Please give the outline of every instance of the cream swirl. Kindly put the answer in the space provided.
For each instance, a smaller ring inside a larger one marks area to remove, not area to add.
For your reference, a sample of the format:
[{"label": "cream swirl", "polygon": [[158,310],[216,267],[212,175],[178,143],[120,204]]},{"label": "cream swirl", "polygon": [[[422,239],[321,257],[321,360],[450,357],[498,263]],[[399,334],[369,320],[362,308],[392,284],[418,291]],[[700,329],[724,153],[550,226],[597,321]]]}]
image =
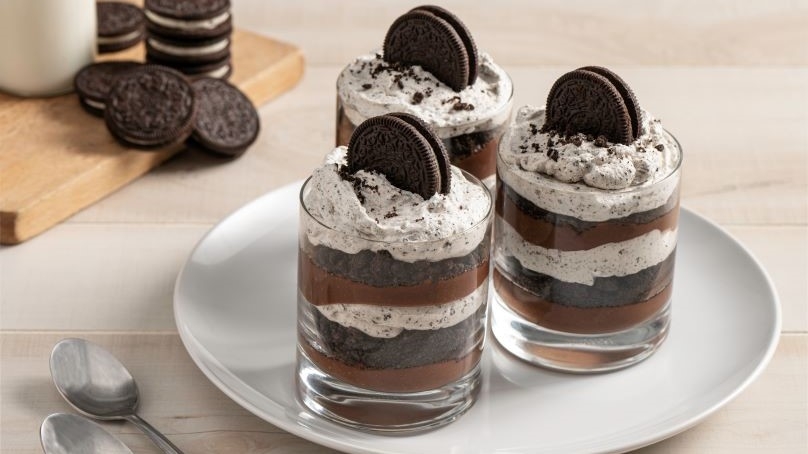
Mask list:
[{"label": "cream swirl", "polygon": [[392,112],[406,112],[417,116],[428,122],[442,139],[504,124],[509,118],[509,106],[513,89],[511,80],[502,68],[495,64],[489,55],[481,52],[479,58],[478,76],[474,84],[456,92],[418,65],[402,67],[385,62],[380,52],[359,56],[341,72],[337,82],[338,93],[343,102],[346,116],[356,125],[369,118]]},{"label": "cream swirl", "polygon": [[330,320],[344,326],[358,329],[371,337],[384,338],[393,338],[405,330],[435,330],[450,327],[464,320],[475,313],[487,300],[488,283],[486,281],[475,290],[464,297],[447,303],[433,306],[404,307],[400,306],[380,306],[369,304],[332,304],[316,306],[317,310]]},{"label": "cream swirl", "polygon": [[465,255],[477,248],[485,236],[488,226],[485,221],[491,210],[491,198],[484,186],[466,179],[462,172],[452,165],[451,191],[447,194],[436,194],[425,200],[419,195],[393,186],[382,174],[360,170],[354,175],[356,182],[344,180],[339,171],[346,164],[346,147],[338,147],[327,156],[325,164],[314,171],[309,181],[302,202],[313,220],[304,220],[302,227],[309,242],[315,245],[322,245],[351,254],[364,250],[387,251],[397,260],[411,263],[419,260],[436,261]]},{"label": "cream swirl", "polygon": [[681,159],[681,152],[677,143],[663,128],[660,121],[642,110],[642,134],[630,145],[608,142],[581,134],[565,137],[541,131],[545,121],[545,110],[536,107],[526,106],[519,109],[513,123],[503,138],[500,147],[497,166],[500,177],[507,185],[539,207],[556,213],[590,221],[602,221],[626,216],[664,205],[678,188],[678,179],[668,177],[678,170]]},{"label": "cream swirl", "polygon": [[497,240],[504,255],[513,256],[526,268],[535,272],[545,274],[561,281],[593,286],[596,278],[627,276],[656,265],[667,259],[675,250],[677,242],[677,229],[661,231],[655,230],[628,240],[604,244],[587,250],[577,251],[565,251],[545,248],[528,242],[508,223],[497,217],[496,226],[499,236]]}]

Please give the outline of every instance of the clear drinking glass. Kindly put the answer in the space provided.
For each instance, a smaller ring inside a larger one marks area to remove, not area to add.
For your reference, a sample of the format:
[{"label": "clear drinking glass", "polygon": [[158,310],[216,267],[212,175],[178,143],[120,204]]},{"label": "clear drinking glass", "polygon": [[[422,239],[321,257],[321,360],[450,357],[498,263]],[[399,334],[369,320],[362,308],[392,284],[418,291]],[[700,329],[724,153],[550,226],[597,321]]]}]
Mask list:
[{"label": "clear drinking glass", "polygon": [[[306,203],[310,189],[307,181],[301,189],[298,265],[298,319],[297,394],[303,404],[315,413],[351,427],[386,432],[398,432],[429,429],[451,422],[473,405],[480,387],[480,362],[486,327],[491,223],[493,204],[488,191],[484,191],[489,206],[485,216],[461,233],[434,241],[410,242],[380,242],[350,235],[325,226],[308,211]],[[434,251],[436,260],[407,261],[395,258],[389,250]],[[347,252],[326,246],[317,239],[327,237],[343,243],[366,245]],[[463,171],[468,180],[482,188],[482,182]],[[446,254],[446,250],[459,250],[462,255]]]},{"label": "clear drinking glass", "polygon": [[[636,364],[651,355],[668,335],[679,206],[679,189],[682,154],[679,146],[678,161],[668,175],[652,183],[618,190],[607,190],[560,183],[553,178],[540,175],[532,188],[539,197],[552,197],[557,200],[591,200],[592,204],[631,206],[653,197],[665,201],[662,205],[617,219],[592,222],[550,213],[527,201],[501,178],[497,178],[493,282],[492,331],[498,342],[514,355],[537,365],[570,372],[596,372],[614,370]],[[510,147],[507,133],[500,147]]]},{"label": "clear drinking glass", "polygon": [[[485,182],[489,187],[493,187],[494,177],[496,170],[496,156],[500,140],[508,125],[511,116],[513,103],[513,95],[512,84],[508,84],[512,87],[506,103],[485,117],[471,122],[463,123],[449,127],[440,127],[433,124],[429,124],[441,138],[448,153],[452,164],[470,173]],[[360,124],[367,119],[358,112],[355,107],[343,100],[338,91],[337,98],[336,131],[336,146],[347,146],[354,129]]]}]

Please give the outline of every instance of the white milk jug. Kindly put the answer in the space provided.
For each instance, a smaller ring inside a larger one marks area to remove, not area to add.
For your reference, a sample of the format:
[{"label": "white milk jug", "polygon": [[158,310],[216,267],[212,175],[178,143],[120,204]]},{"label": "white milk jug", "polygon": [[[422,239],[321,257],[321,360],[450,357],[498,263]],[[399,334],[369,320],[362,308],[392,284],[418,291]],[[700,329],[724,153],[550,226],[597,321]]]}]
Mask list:
[{"label": "white milk jug", "polygon": [[96,19],[95,0],[0,0],[0,90],[22,96],[46,96],[62,94],[71,91],[75,74],[84,66],[92,62],[96,51]]}]

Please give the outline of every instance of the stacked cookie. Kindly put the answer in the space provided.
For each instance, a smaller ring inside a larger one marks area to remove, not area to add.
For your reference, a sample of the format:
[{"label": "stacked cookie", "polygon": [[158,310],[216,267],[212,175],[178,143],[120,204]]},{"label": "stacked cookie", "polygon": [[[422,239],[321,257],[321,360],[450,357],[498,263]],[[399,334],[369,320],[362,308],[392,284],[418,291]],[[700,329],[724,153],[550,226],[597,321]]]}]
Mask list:
[{"label": "stacked cookie", "polygon": [[194,79],[204,77],[227,79],[232,72],[230,55],[232,28],[229,0],[199,0],[195,1],[183,0],[146,0],[144,7],[147,25],[146,49],[148,62],[171,67]]},{"label": "stacked cookie", "polygon": [[96,8],[97,15],[98,53],[109,53],[124,50],[136,45],[142,41],[145,35],[144,16],[142,10],[135,5],[127,3],[111,1],[98,2]]}]

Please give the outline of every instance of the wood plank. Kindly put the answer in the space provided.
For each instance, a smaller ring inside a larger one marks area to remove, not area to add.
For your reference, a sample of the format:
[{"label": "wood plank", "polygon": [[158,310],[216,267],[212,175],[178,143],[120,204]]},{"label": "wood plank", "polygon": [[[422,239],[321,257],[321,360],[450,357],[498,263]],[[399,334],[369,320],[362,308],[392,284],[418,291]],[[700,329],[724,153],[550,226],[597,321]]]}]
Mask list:
[{"label": "wood plank", "polygon": [[[126,364],[138,381],[142,398],[141,415],[166,434],[182,449],[190,453],[319,453],[334,452],[292,436],[248,413],[215,388],[192,363],[175,334],[98,334],[67,332],[63,333],[0,333],[0,375],[3,385],[0,395],[0,451],[24,454],[40,453],[38,427],[44,417],[53,412],[71,412],[52,386],[48,370],[48,355],[53,345],[62,337],[81,336],[107,347]],[[806,446],[808,383],[808,335],[785,335],[782,340],[772,362],[762,376],[734,401],[695,428],[640,453],[680,453],[700,452],[723,453],[796,453]],[[137,453],[157,453],[144,436],[127,424],[105,423],[105,427],[122,438]]]},{"label": "wood plank", "polygon": [[[88,330],[175,331],[172,307],[173,283],[180,267],[199,238],[209,229],[210,225],[114,224],[64,224],[41,236],[21,245],[0,249],[0,288],[3,292],[0,307],[0,330]],[[755,254],[772,277],[781,299],[783,312],[783,329],[788,332],[808,333],[808,317],[805,312],[808,294],[804,279],[808,272],[808,241],[804,227],[736,226],[730,230]]]},{"label": "wood plank", "polygon": [[[617,71],[634,87],[641,104],[664,121],[668,128],[678,136],[686,152],[683,180],[683,203],[723,224],[808,224],[808,135],[802,134],[808,121],[808,109],[796,99],[808,99],[808,69],[664,68],[615,67]],[[255,146],[238,161],[227,162],[199,154],[181,154],[142,179],[78,214],[71,222],[172,222],[213,223],[235,209],[272,188],[306,177],[334,145],[335,81],[341,67],[309,67],[299,88],[261,109],[263,130]],[[553,81],[570,67],[558,68],[515,68],[510,71],[516,88],[516,106],[528,103],[542,104]]]},{"label": "wood plank", "polygon": [[[775,65],[795,66],[808,64],[808,4],[802,1],[781,0],[740,4],[729,0],[705,2],[668,0],[627,4],[618,0],[591,2],[504,0],[482,7],[479,3],[460,0],[445,0],[440,4],[456,13],[470,28],[479,47],[506,65],[549,65],[580,66],[597,62],[602,65],[770,66]],[[343,65],[356,55],[380,47],[387,29],[396,17],[422,2],[418,0],[391,0],[383,2],[311,0],[292,5],[282,0],[269,0],[260,2],[234,2],[234,19],[239,26],[281,37],[302,45],[312,63]],[[325,35],[334,37],[323,45]]]},{"label": "wood plank", "polygon": [[137,226],[107,224],[80,227],[60,225],[43,235],[16,247],[7,247],[0,251],[0,287],[3,293],[0,308],[0,330],[95,330],[176,331],[173,315],[173,285],[180,268],[196,242],[210,226]]},{"label": "wood plank", "polygon": [[[178,151],[181,147],[173,147],[155,152],[144,152],[127,148],[115,141],[104,126],[102,120],[83,112],[74,94],[44,99],[26,99],[0,94],[0,212],[0,243],[13,244],[26,240],[139,177]],[[302,75],[303,67],[302,53],[296,47],[248,32],[236,30],[233,36],[232,53],[234,72],[232,80],[259,106],[292,87]],[[119,55],[119,58],[141,58],[143,51],[141,46]]]}]

